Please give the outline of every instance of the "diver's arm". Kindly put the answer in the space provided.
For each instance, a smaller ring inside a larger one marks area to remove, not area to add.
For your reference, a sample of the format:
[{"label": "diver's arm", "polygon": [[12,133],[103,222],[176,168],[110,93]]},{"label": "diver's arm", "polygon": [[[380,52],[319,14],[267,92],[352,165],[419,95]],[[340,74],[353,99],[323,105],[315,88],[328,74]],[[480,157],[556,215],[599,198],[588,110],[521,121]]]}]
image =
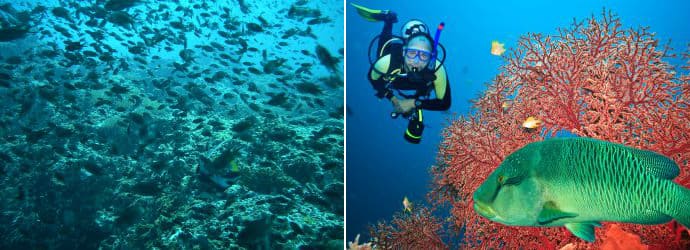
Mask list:
[{"label": "diver's arm", "polygon": [[387,72],[390,59],[390,55],[386,55],[386,56],[379,58],[373,66],[369,69],[368,78],[373,87],[376,91],[375,95],[379,98],[386,98],[390,100],[394,95],[390,90],[385,87],[389,83],[383,79],[381,72]]},{"label": "diver's arm", "polygon": [[369,75],[369,80],[376,92],[377,93],[375,95],[379,98],[384,98],[391,99],[392,96],[393,98],[393,93],[390,93],[392,92],[385,87],[389,83],[385,81],[381,77],[377,79],[373,79],[372,76],[371,71],[374,69],[371,69]]},{"label": "diver's arm", "polygon": [[446,88],[446,92],[442,98],[442,99],[435,98],[433,99],[424,100],[420,100],[420,105],[416,107],[419,108],[426,110],[441,111],[442,111],[450,109],[451,101],[450,87],[449,84]]}]

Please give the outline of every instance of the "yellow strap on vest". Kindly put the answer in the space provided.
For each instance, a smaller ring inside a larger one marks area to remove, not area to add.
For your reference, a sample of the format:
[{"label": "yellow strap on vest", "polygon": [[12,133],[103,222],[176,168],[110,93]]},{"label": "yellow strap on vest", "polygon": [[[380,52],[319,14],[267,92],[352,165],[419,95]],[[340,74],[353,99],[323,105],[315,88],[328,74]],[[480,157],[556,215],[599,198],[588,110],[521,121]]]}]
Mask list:
[{"label": "yellow strap on vest", "polygon": [[[445,95],[447,83],[447,77],[446,73],[445,68],[446,67],[442,66],[436,71],[435,76],[436,74],[436,79],[433,84],[434,84],[434,87],[436,94],[437,99],[442,99]],[[441,63],[437,61],[437,65]]]},{"label": "yellow strap on vest", "polygon": [[384,43],[384,44],[379,52],[379,53],[378,57],[382,57],[383,56],[383,52],[388,45],[392,42],[396,40],[400,40],[402,41],[401,39],[397,38],[392,38],[390,39]]}]

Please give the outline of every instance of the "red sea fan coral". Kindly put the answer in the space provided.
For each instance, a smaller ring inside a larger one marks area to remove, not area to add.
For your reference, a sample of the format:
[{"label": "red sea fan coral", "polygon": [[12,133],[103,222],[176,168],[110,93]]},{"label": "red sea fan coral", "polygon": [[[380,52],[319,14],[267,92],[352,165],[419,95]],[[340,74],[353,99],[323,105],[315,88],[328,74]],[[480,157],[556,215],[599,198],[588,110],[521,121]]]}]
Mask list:
[{"label": "red sea fan coral", "polygon": [[402,212],[394,216],[393,220],[390,224],[380,223],[370,229],[370,235],[374,238],[373,242],[376,249],[424,249],[435,250],[448,249],[447,245],[444,244],[440,236],[442,230],[441,221],[432,215],[430,210],[426,208],[415,209],[412,213]]},{"label": "red sea fan coral", "polygon": [[[430,197],[438,204],[450,202],[456,226],[466,226],[465,244],[472,247],[523,247],[527,249],[559,248],[572,242],[579,248],[598,248],[605,237],[605,230],[597,230],[595,244],[589,244],[576,238],[562,228],[509,227],[483,219],[473,211],[472,193],[507,155],[526,144],[563,131],[578,135],[611,141],[658,152],[672,158],[682,169],[675,181],[686,187],[690,185],[690,77],[678,75],[664,59],[671,57],[668,47],[660,48],[652,33],[645,28],[623,30],[618,17],[604,11],[599,21],[594,17],[579,23],[575,21],[570,29],[560,29],[557,36],[543,36],[539,34],[529,34],[520,39],[517,47],[506,57],[507,62],[484,94],[474,101],[475,112],[468,116],[460,117],[444,130],[438,158],[438,166],[433,167],[434,183]],[[610,223],[605,224],[618,224],[624,231],[639,235],[643,243],[652,249],[661,248],[669,249],[690,247],[681,237],[681,227],[673,222],[656,226]],[[545,122],[540,130],[526,131],[519,125],[530,115]],[[684,59],[690,58],[685,52]],[[688,71],[689,64],[683,67]]]}]

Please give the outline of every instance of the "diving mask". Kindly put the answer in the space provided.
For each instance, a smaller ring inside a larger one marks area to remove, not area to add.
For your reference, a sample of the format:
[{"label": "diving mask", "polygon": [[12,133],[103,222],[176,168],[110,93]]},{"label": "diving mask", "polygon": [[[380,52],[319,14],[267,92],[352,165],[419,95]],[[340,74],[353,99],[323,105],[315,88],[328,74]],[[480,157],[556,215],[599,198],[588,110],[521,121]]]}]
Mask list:
[{"label": "diving mask", "polygon": [[423,62],[427,62],[430,60],[431,56],[431,52],[429,51],[416,49],[410,48],[406,48],[404,51],[405,57],[411,60],[413,60],[416,58]]}]

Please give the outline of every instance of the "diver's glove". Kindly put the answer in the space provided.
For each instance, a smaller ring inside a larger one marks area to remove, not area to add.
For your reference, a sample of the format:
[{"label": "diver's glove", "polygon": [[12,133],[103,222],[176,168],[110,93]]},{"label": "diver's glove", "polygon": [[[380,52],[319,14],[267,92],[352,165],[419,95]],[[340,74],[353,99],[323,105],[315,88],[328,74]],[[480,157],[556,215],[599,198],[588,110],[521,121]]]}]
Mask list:
[{"label": "diver's glove", "polygon": [[418,71],[414,71],[407,73],[407,77],[410,82],[412,83],[425,84],[436,80],[436,77],[433,71],[425,69],[425,70]]}]

